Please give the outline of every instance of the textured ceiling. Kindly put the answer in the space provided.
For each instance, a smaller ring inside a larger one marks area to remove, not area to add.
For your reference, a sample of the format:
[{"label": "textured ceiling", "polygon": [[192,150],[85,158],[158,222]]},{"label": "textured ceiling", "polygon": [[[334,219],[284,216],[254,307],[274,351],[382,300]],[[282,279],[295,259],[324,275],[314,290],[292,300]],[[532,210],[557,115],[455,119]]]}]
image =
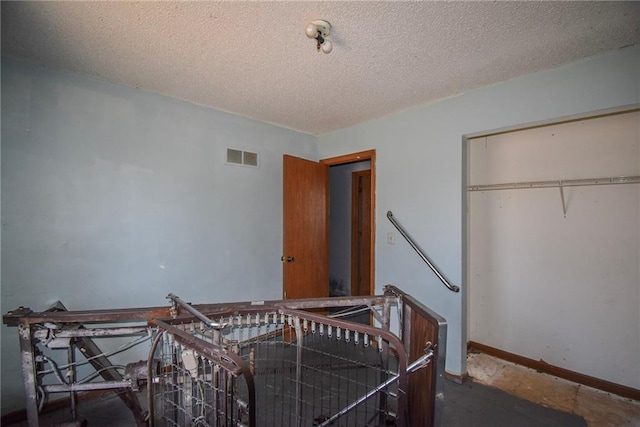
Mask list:
[{"label": "textured ceiling", "polygon": [[[640,2],[211,2],[2,2],[2,55],[155,92],[313,134],[331,131],[476,88],[628,45],[640,43]],[[330,55],[316,52],[315,43],[304,36],[305,23],[313,19],[327,19],[333,26],[330,37],[335,46]]]}]

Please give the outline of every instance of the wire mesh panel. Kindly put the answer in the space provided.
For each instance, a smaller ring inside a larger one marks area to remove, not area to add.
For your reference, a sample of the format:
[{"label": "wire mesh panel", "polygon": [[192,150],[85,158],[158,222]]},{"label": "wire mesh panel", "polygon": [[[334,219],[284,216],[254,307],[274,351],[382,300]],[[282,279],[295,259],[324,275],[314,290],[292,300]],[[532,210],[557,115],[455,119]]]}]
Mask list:
[{"label": "wire mesh panel", "polygon": [[222,348],[189,334],[182,329],[157,321],[160,330],[154,342],[148,366],[154,374],[153,384],[149,388],[150,397],[149,401],[152,425],[165,426],[230,426],[255,425],[253,379],[245,362],[235,354],[229,354]]},{"label": "wire mesh panel", "polygon": [[364,326],[293,311],[286,313],[282,312],[269,326],[277,333],[262,334],[258,325],[242,324],[227,328],[230,335],[235,333],[252,337],[237,344],[240,354],[251,363],[256,386],[257,418],[264,425],[279,425],[286,426],[331,424],[336,425],[383,425],[397,417],[397,383],[389,384],[358,404],[353,404],[396,375],[398,368],[398,357],[390,357],[388,340],[382,338],[379,330],[370,330]]},{"label": "wire mesh panel", "polygon": [[406,377],[406,357],[400,341],[393,335],[383,330],[300,311],[282,309],[278,312],[237,314],[219,319],[220,329],[208,331],[201,326],[190,324],[175,325],[181,332],[222,351],[228,357],[239,357],[246,364],[253,387],[247,387],[244,381],[239,381],[241,370],[233,366],[228,369],[218,367],[215,360],[192,361],[201,354],[195,349],[163,339],[160,356],[161,387],[155,387],[155,418],[165,425],[243,425],[248,422],[250,413],[255,413],[256,425],[263,426],[363,425],[404,425]]}]

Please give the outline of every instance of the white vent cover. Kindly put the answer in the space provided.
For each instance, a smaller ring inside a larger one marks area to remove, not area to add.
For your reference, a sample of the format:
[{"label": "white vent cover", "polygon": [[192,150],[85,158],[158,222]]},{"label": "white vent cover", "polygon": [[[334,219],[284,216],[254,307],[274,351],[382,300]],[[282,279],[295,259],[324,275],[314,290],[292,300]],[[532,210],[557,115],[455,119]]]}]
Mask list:
[{"label": "white vent cover", "polygon": [[227,163],[232,164],[242,165],[254,167],[258,167],[258,153],[251,152],[227,148]]}]

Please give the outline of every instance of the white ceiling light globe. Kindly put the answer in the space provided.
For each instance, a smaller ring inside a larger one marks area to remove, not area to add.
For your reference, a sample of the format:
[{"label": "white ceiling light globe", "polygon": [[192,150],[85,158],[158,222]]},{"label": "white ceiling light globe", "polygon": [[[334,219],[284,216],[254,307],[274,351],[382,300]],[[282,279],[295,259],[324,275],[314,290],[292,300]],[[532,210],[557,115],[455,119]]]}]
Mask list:
[{"label": "white ceiling light globe", "polygon": [[322,43],[321,48],[321,49],[325,54],[329,54],[332,50],[333,49],[333,45],[331,41],[325,39],[324,43]]},{"label": "white ceiling light globe", "polygon": [[316,38],[318,31],[317,27],[312,23],[309,23],[305,28],[305,33],[307,37],[311,39]]}]

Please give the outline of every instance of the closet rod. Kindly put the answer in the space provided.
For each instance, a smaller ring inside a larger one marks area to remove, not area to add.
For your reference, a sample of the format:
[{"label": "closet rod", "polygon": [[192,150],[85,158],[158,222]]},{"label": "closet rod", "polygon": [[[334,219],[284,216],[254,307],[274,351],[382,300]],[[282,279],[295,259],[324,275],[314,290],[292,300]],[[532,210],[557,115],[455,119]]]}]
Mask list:
[{"label": "closet rod", "polygon": [[549,188],[579,186],[607,185],[640,183],[640,176],[621,176],[617,177],[582,179],[565,180],[543,181],[518,182],[510,183],[491,184],[481,185],[470,185],[467,187],[468,191],[483,191],[500,190],[517,189],[540,188]]}]

